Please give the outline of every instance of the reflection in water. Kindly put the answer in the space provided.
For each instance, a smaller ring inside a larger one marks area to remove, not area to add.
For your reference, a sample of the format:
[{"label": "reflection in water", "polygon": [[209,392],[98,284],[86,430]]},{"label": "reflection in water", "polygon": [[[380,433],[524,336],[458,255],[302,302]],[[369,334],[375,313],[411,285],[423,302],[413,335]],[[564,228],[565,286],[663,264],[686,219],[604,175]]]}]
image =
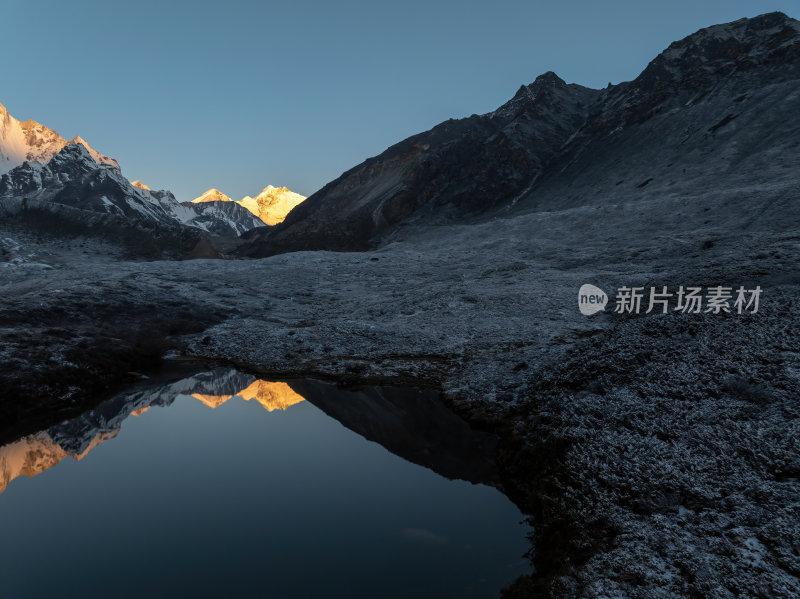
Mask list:
[{"label": "reflection in water", "polygon": [[281,382],[270,382],[262,380],[256,380],[246,388],[232,395],[208,395],[200,393],[195,393],[191,395],[213,409],[235,397],[239,397],[247,401],[253,399],[260,404],[268,411],[283,410],[304,400],[304,398],[293,391],[287,383]]},{"label": "reflection in water", "polygon": [[77,417],[0,448],[0,595],[12,597],[252,597],[442,598],[497,597],[499,589],[527,570],[525,530],[520,513],[496,488],[495,438],[473,430],[443,405],[435,393],[394,387],[365,387],[343,391],[333,383],[310,380],[270,382],[230,369],[218,368],[171,383],[131,390]]},{"label": "reflection in water", "polygon": [[[68,456],[80,461],[96,446],[116,436],[126,415],[140,416],[149,410],[152,405],[145,405],[126,411],[126,405],[139,405],[147,399],[138,394],[126,396],[118,416],[106,421],[105,416],[91,411],[75,420],[23,438],[0,448],[0,494],[4,491],[12,480],[20,476],[32,477],[56,465]],[[173,400],[182,395],[189,395],[213,409],[236,397],[248,401],[253,399],[268,411],[283,410],[305,400],[286,383],[254,380],[236,392],[227,394],[214,394],[238,384],[245,384],[252,376],[231,370],[219,376],[208,377],[206,373],[186,379],[168,387],[175,392]],[[169,405],[172,401],[166,402],[164,393],[152,394],[154,404]],[[95,423],[96,428],[81,426],[84,422]],[[80,439],[73,436],[76,430],[80,433]]]},{"label": "reflection in water", "polygon": [[46,432],[41,432],[23,438],[0,448],[0,494],[4,491],[11,480],[20,476],[32,477],[56,465],[67,457],[73,457],[76,461],[80,461],[95,447],[103,442],[116,436],[118,429],[99,433],[93,437],[81,452],[68,452]]}]

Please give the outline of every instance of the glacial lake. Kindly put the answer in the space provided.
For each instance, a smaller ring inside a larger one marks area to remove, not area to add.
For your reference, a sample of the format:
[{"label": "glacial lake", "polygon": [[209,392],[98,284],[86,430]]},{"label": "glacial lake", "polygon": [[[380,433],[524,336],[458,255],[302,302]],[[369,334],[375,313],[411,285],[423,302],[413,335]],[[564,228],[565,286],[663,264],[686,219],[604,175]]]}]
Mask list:
[{"label": "glacial lake", "polygon": [[493,437],[474,431],[442,405],[432,392],[394,387],[371,387],[344,391],[332,383],[312,380],[266,381],[236,370],[216,368],[157,385],[142,385],[109,400],[81,416],[0,447],[0,596],[9,599],[48,597],[108,597],[443,598],[498,597],[500,589],[531,568],[525,558],[529,530],[517,508],[494,487]]}]

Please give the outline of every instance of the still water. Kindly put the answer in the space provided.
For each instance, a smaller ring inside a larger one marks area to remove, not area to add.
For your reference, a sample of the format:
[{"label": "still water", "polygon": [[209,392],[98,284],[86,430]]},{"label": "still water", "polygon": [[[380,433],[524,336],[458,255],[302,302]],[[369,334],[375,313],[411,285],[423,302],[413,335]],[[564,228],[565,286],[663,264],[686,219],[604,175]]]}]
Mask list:
[{"label": "still water", "polygon": [[82,416],[0,448],[0,597],[7,599],[49,597],[243,597],[316,598],[497,597],[500,589],[525,571],[526,529],[517,508],[493,486],[492,438],[472,431],[427,392],[385,386],[345,391],[330,383],[306,380],[282,382],[263,381],[232,369],[214,369],[157,386],[143,387],[114,398]]}]

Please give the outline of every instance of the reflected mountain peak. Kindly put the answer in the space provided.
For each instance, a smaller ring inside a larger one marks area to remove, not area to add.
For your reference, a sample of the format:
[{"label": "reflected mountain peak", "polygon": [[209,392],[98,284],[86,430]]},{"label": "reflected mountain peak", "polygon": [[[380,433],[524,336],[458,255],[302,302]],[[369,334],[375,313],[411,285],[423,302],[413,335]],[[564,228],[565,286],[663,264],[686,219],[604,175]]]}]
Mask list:
[{"label": "reflected mountain peak", "polygon": [[280,410],[284,410],[305,400],[305,398],[294,391],[287,383],[281,382],[270,382],[262,380],[256,380],[246,388],[240,391],[237,395],[243,399],[248,401],[254,399],[268,411]]},{"label": "reflected mountain peak", "polygon": [[221,395],[213,395],[198,393],[191,394],[192,397],[200,401],[207,406],[213,409],[218,407],[236,396],[246,401],[255,400],[264,407],[267,411],[284,410],[305,400],[303,396],[296,393],[287,383],[266,381],[258,379],[236,393]]},{"label": "reflected mountain peak", "polygon": [[81,461],[95,447],[118,435],[119,427],[111,430],[98,432],[90,441],[82,451],[76,453],[65,450],[46,430],[23,438],[0,448],[0,494],[4,491],[11,481],[19,476],[33,477],[53,467],[67,457],[71,457],[77,461]]},{"label": "reflected mountain peak", "polygon": [[68,455],[50,436],[47,432],[41,432],[23,438],[0,448],[0,494],[6,489],[10,481],[20,476],[32,477],[56,465]]},{"label": "reflected mountain peak", "polygon": [[194,393],[190,395],[204,404],[208,407],[214,409],[225,403],[233,397],[233,395],[210,395],[198,393]]}]

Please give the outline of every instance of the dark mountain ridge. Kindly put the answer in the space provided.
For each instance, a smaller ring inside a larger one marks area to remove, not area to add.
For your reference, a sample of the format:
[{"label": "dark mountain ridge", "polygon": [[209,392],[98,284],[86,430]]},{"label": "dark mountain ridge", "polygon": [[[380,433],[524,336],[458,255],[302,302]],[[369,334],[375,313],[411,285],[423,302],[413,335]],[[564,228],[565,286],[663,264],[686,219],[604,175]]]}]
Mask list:
[{"label": "dark mountain ridge", "polygon": [[796,116],[800,103],[800,23],[779,12],[706,28],[670,45],[635,79],[599,91],[568,83],[548,71],[494,112],[446,122],[403,141],[350,170],[311,196],[276,227],[251,231],[241,252],[254,257],[299,250],[365,250],[378,244],[399,228],[419,223],[436,224],[489,218],[515,211],[556,210],[597,202],[632,200],[645,194],[697,194],[705,190],[740,189],[765,178],[777,182],[794,178],[790,168],[798,154]]}]

